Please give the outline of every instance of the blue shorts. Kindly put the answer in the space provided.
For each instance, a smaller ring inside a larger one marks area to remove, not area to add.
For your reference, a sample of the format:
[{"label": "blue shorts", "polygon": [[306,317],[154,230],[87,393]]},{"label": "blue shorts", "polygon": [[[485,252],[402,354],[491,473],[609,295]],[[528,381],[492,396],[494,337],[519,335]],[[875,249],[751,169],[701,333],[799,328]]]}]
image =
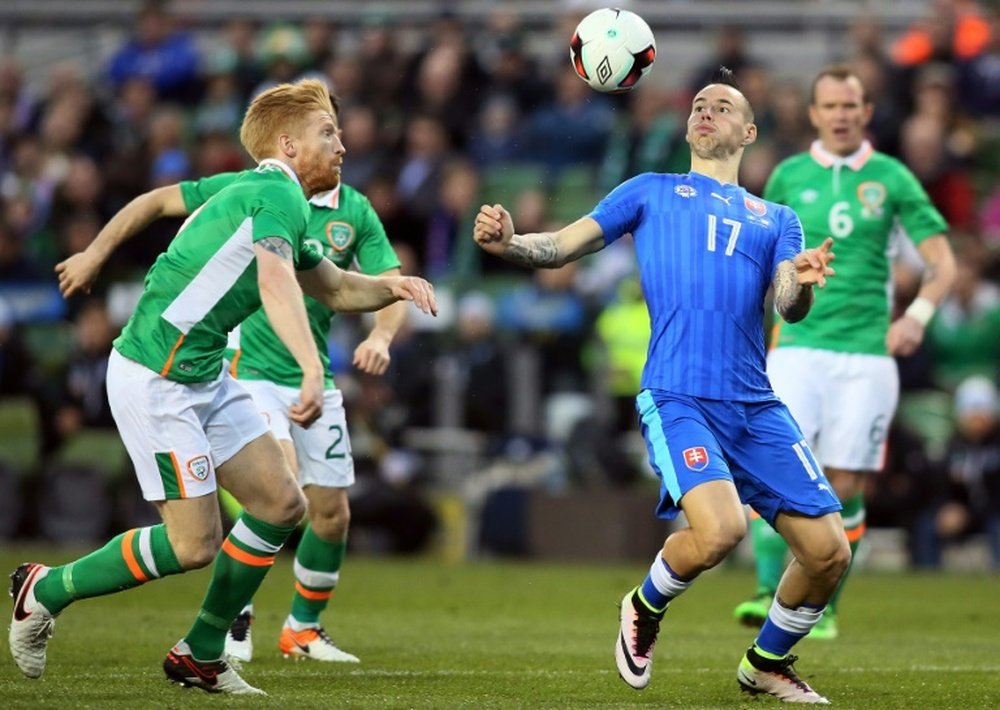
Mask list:
[{"label": "blue shorts", "polygon": [[682,496],[694,487],[711,480],[728,480],[733,482],[743,503],[750,505],[772,525],[778,512],[793,512],[814,517],[841,510],[841,504],[809,448],[798,426],[784,404],[776,398],[758,402],[737,402],[703,399],[656,390],[644,390],[637,396],[637,407],[651,465],[661,481],[660,501],[656,511],[657,517],[671,520],[679,513]]}]

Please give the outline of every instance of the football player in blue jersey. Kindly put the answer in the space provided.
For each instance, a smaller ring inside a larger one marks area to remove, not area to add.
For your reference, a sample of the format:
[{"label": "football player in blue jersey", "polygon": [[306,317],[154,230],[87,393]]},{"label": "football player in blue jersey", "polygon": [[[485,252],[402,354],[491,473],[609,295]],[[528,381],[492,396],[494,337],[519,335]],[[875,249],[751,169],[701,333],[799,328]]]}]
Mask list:
[{"label": "football player in blue jersey", "polygon": [[555,232],[516,234],[509,212],[499,204],[483,206],[476,218],[473,237],[485,251],[526,267],[554,268],[598,250],[629,233],[634,241],[652,332],[637,405],[649,459],[661,483],[657,517],[671,519],[683,510],[687,524],[668,536],[643,582],[623,597],[614,656],[622,679],[636,690],[647,686],[660,622],[671,601],[686,590],[700,573],[719,564],[748,532],[743,503],[750,504],[778,530],[794,553],[760,633],[742,658],[736,674],[740,687],[751,693],[768,693],[788,702],[828,703],[794,672],[791,648],[818,620],[851,559],[837,499],[789,411],[774,395],[765,371],[764,304],[767,291],[773,287],[775,308],[790,323],[806,317],[813,300],[813,285],[821,287],[832,273],[832,239],[815,249],[805,250],[800,222],[789,208],[757,198],[738,185],[738,169],[745,147],[757,139],[752,108],[728,69],[721,68],[717,77],[695,95],[686,127],[692,165],[689,174],[647,173],[631,178],[612,191],[590,214]]}]

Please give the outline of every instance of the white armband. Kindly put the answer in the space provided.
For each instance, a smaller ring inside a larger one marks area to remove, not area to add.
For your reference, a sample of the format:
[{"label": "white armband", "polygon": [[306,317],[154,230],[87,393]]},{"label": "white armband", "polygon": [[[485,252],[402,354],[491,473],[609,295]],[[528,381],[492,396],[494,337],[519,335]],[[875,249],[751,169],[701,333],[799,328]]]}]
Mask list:
[{"label": "white armband", "polygon": [[935,304],[929,299],[925,297],[917,297],[908,307],[905,312],[905,315],[916,320],[925,328],[932,318],[936,310]]}]

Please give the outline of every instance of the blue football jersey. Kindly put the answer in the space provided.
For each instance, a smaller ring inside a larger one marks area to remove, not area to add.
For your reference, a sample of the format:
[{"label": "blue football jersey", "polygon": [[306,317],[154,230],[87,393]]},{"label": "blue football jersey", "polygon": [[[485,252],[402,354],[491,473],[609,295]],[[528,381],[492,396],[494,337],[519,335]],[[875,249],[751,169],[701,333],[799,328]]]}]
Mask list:
[{"label": "blue football jersey", "polygon": [[590,215],[602,228],[606,245],[630,232],[633,236],[645,299],[650,315],[652,332],[641,387],[718,400],[759,401],[774,397],[765,369],[764,298],[779,262],[792,258],[804,248],[802,228],[792,209],[755,197],[742,188],[694,172],[686,174],[644,173],[625,182],[603,199]]}]

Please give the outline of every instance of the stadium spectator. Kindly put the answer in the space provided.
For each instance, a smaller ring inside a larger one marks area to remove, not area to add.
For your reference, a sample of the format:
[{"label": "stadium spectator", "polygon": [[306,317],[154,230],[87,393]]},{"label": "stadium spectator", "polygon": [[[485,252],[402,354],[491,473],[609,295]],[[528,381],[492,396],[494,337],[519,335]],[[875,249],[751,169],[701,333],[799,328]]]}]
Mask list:
[{"label": "stadium spectator", "polygon": [[927,14],[913,23],[909,29],[892,44],[892,57],[896,63],[904,67],[918,66],[936,60],[950,61],[971,59],[981,53],[990,41],[990,27],[980,14],[975,0],[930,0]]},{"label": "stadium spectator", "polygon": [[619,435],[636,430],[635,398],[640,390],[642,370],[645,364],[650,335],[650,324],[646,305],[638,278],[628,278],[621,282],[615,299],[604,308],[597,317],[595,324],[595,334],[602,350],[601,364],[594,375],[600,382],[600,389],[611,397],[614,415],[610,417],[612,431]]},{"label": "stadium spectator", "polygon": [[674,108],[671,96],[655,84],[641,84],[633,93],[628,111],[618,114],[599,168],[598,183],[601,189],[607,191],[624,180],[644,172],[677,172],[686,170],[690,159],[683,143],[683,116]]},{"label": "stadium spectator", "polygon": [[555,82],[554,93],[551,100],[525,118],[522,153],[528,160],[538,163],[554,175],[566,167],[575,165],[597,167],[610,136],[614,114],[607,98],[596,94],[579,78],[571,67],[566,67],[558,72]]},{"label": "stadium spectator", "polygon": [[538,62],[526,49],[523,31],[516,22],[490,33],[489,58],[484,62],[489,78],[487,95],[491,97],[501,96],[513,101],[519,113],[527,114],[543,105],[552,91],[552,86]]},{"label": "stadium spectator", "polygon": [[985,19],[989,22],[990,34],[989,41],[982,51],[971,57],[963,58],[956,62],[958,100],[961,107],[974,117],[994,119],[1000,118],[1000,90],[995,79],[1000,69],[1000,5],[993,3],[987,8]]},{"label": "stadium spectator", "polygon": [[450,280],[457,283],[468,283],[477,277],[479,270],[479,252],[467,237],[471,230],[479,204],[479,175],[470,163],[460,158],[450,162],[444,167],[438,204],[430,216],[425,240],[424,263],[424,273],[433,280]]},{"label": "stadium spectator", "polygon": [[466,55],[460,47],[449,45],[442,45],[429,50],[421,59],[408,102],[407,113],[430,117],[445,127],[450,145],[459,150],[464,149],[470,132],[474,124],[475,110],[479,102],[478,91],[475,84],[463,83],[464,62]]},{"label": "stadium spectator", "polygon": [[169,4],[160,0],[145,1],[136,16],[134,36],[111,56],[108,68],[108,77],[116,91],[120,91],[130,80],[140,78],[150,81],[158,97],[182,102],[195,100],[198,96],[200,55],[196,43],[191,35],[176,29],[174,18],[169,11]]},{"label": "stadium spectator", "polygon": [[742,77],[748,68],[759,66],[759,61],[748,51],[744,28],[737,24],[726,24],[719,27],[714,33],[714,46],[710,57],[705,60],[692,71],[685,85],[689,94],[693,95],[708,83],[715,74],[720,65],[728,67],[735,73]]},{"label": "stadium spectator", "polygon": [[113,340],[118,334],[111,321],[105,303],[98,298],[88,302],[79,309],[74,321],[74,350],[65,369],[59,389],[59,402],[57,406],[55,420],[60,440],[64,443],[83,428],[100,428],[113,429],[115,424],[108,401],[106,386],[107,368]]},{"label": "stadium spectator", "polygon": [[976,375],[963,381],[956,390],[954,404],[956,430],[949,444],[940,477],[930,482],[933,499],[930,506],[922,510],[915,531],[914,562],[917,567],[941,567],[942,545],[963,540],[974,534],[985,535],[993,567],[1000,571],[1000,400],[993,379]]},{"label": "stadium spectator", "polygon": [[502,169],[507,165],[530,158],[521,152],[520,115],[515,101],[504,95],[494,95],[484,101],[478,113],[477,121],[471,132],[465,152],[480,169]]},{"label": "stadium spectator", "polygon": [[947,151],[947,132],[944,124],[931,116],[914,114],[905,120],[901,129],[901,158],[920,182],[935,206],[955,231],[967,231],[975,228],[976,218],[974,205],[975,197],[974,190],[969,173]]},{"label": "stadium spectator", "polygon": [[588,382],[583,363],[583,349],[589,337],[593,319],[587,304],[575,287],[579,264],[568,263],[556,268],[535,270],[531,282],[506,289],[497,295],[497,325],[502,330],[515,333],[521,342],[529,344],[540,360],[542,389],[544,396],[562,392],[586,392]]},{"label": "stadium spectator", "polygon": [[345,145],[350,145],[350,159],[346,161],[342,168],[342,178],[344,182],[351,185],[364,192],[375,175],[389,162],[388,153],[380,139],[378,117],[375,111],[369,106],[362,104],[355,104],[342,108],[341,113],[342,118],[341,125]]},{"label": "stadium spectator", "polygon": [[386,13],[372,12],[363,19],[360,34],[360,44],[355,55],[358,64],[364,68],[364,80],[361,86],[360,100],[374,109],[381,119],[400,111],[403,91],[411,58],[403,51],[399,35]]},{"label": "stadium spectator", "polygon": [[509,432],[511,385],[507,370],[508,357],[496,328],[496,310],[491,298],[482,292],[469,291],[459,299],[456,316],[456,342],[448,357],[455,364],[463,397],[462,427],[500,437]]},{"label": "stadium spectator", "polygon": [[[398,175],[395,189],[406,208],[424,220],[428,219],[438,203],[445,167],[452,154],[452,147],[446,126],[431,115],[417,114],[408,120],[405,130],[405,148],[398,167]],[[420,245],[415,245],[419,251]]]},{"label": "stadium spectator", "polygon": [[329,16],[314,15],[306,19],[302,25],[303,38],[308,58],[303,67],[303,71],[308,73],[321,72],[336,56],[336,38],[337,28]]},{"label": "stadium spectator", "polygon": [[25,341],[23,328],[15,319],[14,309],[4,296],[0,295],[0,398],[19,396],[26,396],[33,401],[41,422],[43,412],[47,412],[43,382],[36,359]]},{"label": "stadium spectator", "polygon": [[867,131],[869,139],[877,150],[895,157],[899,157],[899,128],[904,116],[896,95],[897,91],[893,79],[893,69],[866,53],[853,58],[849,63],[852,71],[859,79],[865,87],[868,98],[873,107],[871,119],[868,124]]},{"label": "stadium spectator", "polygon": [[255,22],[247,17],[234,17],[226,20],[214,39],[213,49],[208,55],[205,69],[209,74],[217,72],[231,72],[236,82],[242,106],[249,100],[255,87],[261,82],[263,75],[257,56],[258,29]]}]

